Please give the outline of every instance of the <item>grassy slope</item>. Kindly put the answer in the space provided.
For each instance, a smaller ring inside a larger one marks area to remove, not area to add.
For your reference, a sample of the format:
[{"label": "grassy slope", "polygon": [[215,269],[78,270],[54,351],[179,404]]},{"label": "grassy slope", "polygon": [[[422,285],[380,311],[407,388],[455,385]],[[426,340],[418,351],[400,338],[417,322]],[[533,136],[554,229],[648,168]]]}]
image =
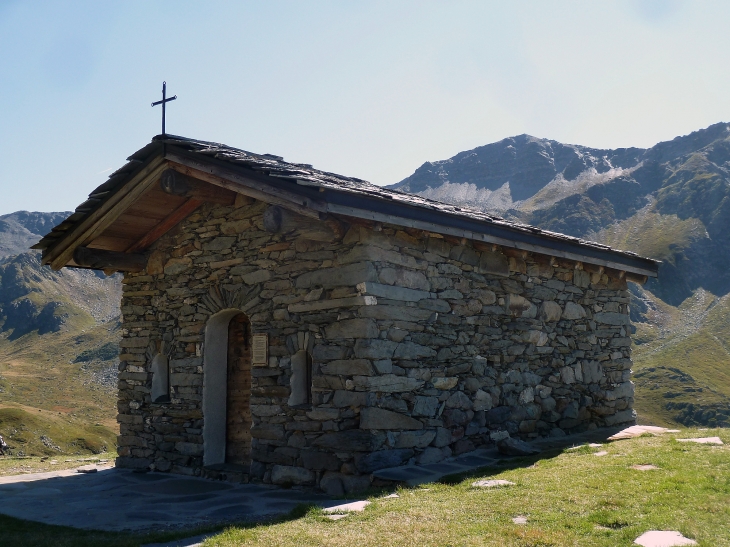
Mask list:
[{"label": "grassy slope", "polygon": [[11,446],[27,455],[52,453],[40,440],[41,435],[45,435],[66,454],[97,453],[104,447],[111,450],[115,447],[116,423],[116,393],[114,385],[104,385],[94,381],[93,375],[103,369],[113,368],[113,362],[74,363],[78,354],[95,348],[117,335],[110,330],[111,324],[89,327],[82,335],[75,327],[41,336],[31,333],[11,342],[7,341],[0,345],[0,432]]},{"label": "grassy slope", "polygon": [[730,339],[730,296],[717,299],[705,292],[700,298],[695,297],[693,303],[684,302],[669,318],[669,324],[664,333],[657,334],[658,327],[648,327],[656,332],[648,334],[646,327],[636,333],[647,343],[637,346],[634,353],[635,371],[635,380],[637,387],[636,407],[642,421],[660,424],[683,423],[687,425],[719,425],[730,426],[730,349],[727,344]]},{"label": "grassy slope", "polygon": [[[50,301],[58,303],[56,314],[64,318],[60,331],[39,335],[36,330],[14,339],[14,330],[0,332],[0,432],[17,453],[32,454],[50,454],[54,452],[41,442],[40,437],[45,436],[66,454],[95,453],[106,447],[113,450],[117,428],[115,383],[109,377],[115,360],[75,362],[80,353],[90,352],[118,338],[117,322],[112,319],[118,290],[109,279],[102,279],[90,272],[73,271],[57,273],[41,267],[35,255],[25,255],[13,260],[12,291],[33,302],[39,310]],[[107,384],[97,381],[106,372]]]},{"label": "grassy slope", "polygon": [[[670,306],[651,293],[644,291],[654,307],[646,313],[649,323],[636,323],[634,354],[636,393],[635,405],[640,422],[661,425],[730,425],[730,347],[725,341],[730,340],[730,297],[717,298],[707,291],[698,290],[678,307]],[[687,247],[692,241],[707,236],[704,227],[697,218],[683,220],[674,215],[657,214],[650,205],[631,218],[613,225],[592,236],[597,240],[612,246],[632,250],[640,254],[666,261],[674,262],[675,250]]]},{"label": "grassy slope", "polygon": [[605,244],[618,249],[630,250],[641,255],[664,261],[668,260],[673,261],[675,249],[688,247],[694,240],[706,237],[705,228],[700,220],[693,218],[683,220],[675,215],[665,215],[654,212],[651,205],[649,205],[627,220],[613,224],[597,233],[589,234],[588,238]]},{"label": "grassy slope", "polygon": [[[652,529],[677,530],[707,546],[730,545],[730,448],[690,445],[667,438],[641,438],[607,445],[608,456],[595,457],[596,449],[585,448],[488,470],[452,484],[434,484],[421,489],[401,490],[399,499],[371,498],[374,503],[361,514],[354,514],[335,522],[327,520],[319,510],[313,510],[304,518],[270,526],[235,528],[205,542],[205,547],[260,546],[441,546],[445,545],[544,546],[629,546],[642,533]],[[517,483],[514,487],[492,490],[475,488],[470,485],[477,478],[504,479]],[[659,470],[643,472],[630,469],[631,465],[647,463],[658,465]],[[512,517],[527,516],[527,525],[513,524]],[[727,431],[713,431],[705,434],[719,434],[730,441]]]}]

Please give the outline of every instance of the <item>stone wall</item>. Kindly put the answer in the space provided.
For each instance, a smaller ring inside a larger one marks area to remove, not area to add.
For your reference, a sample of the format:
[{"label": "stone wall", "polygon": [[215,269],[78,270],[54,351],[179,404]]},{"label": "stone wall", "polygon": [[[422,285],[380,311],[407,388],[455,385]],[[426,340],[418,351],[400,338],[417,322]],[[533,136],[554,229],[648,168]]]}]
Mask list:
[{"label": "stone wall", "polygon": [[[589,265],[375,223],[342,223],[343,230],[329,241],[310,241],[293,232],[275,235],[264,230],[265,203],[239,200],[237,207],[206,205],[155,245],[145,272],[125,275],[122,308],[124,323],[119,380],[119,465],[241,480],[318,486],[334,494],[368,487],[372,471],[413,461],[426,464],[478,448],[508,434],[525,438],[555,435],[633,421],[627,282]],[[252,332],[269,334],[269,363],[251,369],[252,459],[250,475],[203,469],[203,429],[204,333],[211,315],[230,308],[240,309],[250,317]],[[292,358],[303,350],[312,353],[312,405],[289,406]],[[152,360],[163,351],[169,355],[171,402],[151,403]]]}]

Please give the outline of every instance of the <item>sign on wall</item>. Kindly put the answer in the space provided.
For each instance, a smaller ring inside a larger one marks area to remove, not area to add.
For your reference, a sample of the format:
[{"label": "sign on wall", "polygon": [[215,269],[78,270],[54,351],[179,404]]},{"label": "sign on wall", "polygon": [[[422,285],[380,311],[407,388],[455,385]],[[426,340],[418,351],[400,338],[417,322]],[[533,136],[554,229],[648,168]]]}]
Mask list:
[{"label": "sign on wall", "polygon": [[266,366],[268,363],[268,335],[265,333],[256,333],[252,335],[252,364],[255,366]]}]

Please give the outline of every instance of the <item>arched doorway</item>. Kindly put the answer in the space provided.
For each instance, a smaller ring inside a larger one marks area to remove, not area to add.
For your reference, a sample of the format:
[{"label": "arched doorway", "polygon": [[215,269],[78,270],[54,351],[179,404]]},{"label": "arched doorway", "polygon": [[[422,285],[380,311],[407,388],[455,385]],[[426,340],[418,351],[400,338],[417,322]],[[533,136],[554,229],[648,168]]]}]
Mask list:
[{"label": "arched doorway", "polygon": [[228,309],[218,312],[210,318],[206,327],[204,349],[203,420],[204,466],[236,465],[245,466],[250,465],[251,431],[250,395],[251,391],[251,326],[248,317],[239,310]]},{"label": "arched doorway", "polygon": [[251,441],[251,417],[250,406],[251,384],[251,331],[249,319],[245,314],[240,313],[231,319],[228,330],[226,421],[226,453],[225,464],[250,465]]}]

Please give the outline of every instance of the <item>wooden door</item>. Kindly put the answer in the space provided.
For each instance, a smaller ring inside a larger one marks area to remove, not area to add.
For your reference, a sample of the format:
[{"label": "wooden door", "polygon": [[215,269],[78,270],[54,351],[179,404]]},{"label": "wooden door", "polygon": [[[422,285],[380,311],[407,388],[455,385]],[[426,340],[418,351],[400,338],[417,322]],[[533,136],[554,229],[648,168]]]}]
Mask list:
[{"label": "wooden door", "polygon": [[242,313],[231,318],[228,330],[227,387],[226,456],[226,464],[250,465],[251,441],[251,419],[250,406],[251,384],[251,332],[250,323],[246,315]]}]

